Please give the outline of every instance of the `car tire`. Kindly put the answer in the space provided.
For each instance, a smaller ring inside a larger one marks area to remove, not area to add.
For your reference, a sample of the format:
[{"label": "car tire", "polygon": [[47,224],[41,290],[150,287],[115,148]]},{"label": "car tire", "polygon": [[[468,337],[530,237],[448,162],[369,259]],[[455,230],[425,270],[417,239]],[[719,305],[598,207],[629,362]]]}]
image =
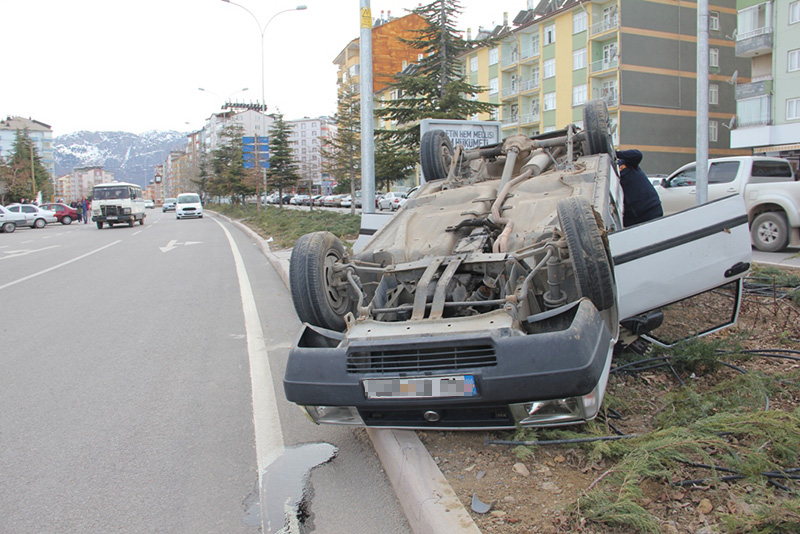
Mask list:
[{"label": "car tire", "polygon": [[752,242],[756,249],[766,252],[778,252],[783,250],[788,246],[789,238],[789,227],[785,214],[780,212],[764,212],[756,217],[751,226],[751,234]]},{"label": "car tire", "polygon": [[66,215],[60,220],[61,224],[65,225],[69,225],[72,223],[72,219],[70,216]]},{"label": "car tire", "polygon": [[343,332],[346,326],[344,318],[346,314],[355,310],[355,303],[348,291],[335,288],[331,286],[334,276],[333,265],[344,258],[345,253],[343,244],[336,236],[329,232],[320,231],[304,235],[296,243],[291,254],[289,275],[292,298],[296,312],[301,321],[320,327]]},{"label": "car tire", "polygon": [[617,159],[609,131],[609,118],[607,106],[605,101],[601,99],[595,99],[586,103],[583,109],[583,117],[586,146],[585,152],[589,155],[607,153],[614,159]]},{"label": "car tire", "polygon": [[96,225],[99,230],[102,230],[103,228],[103,222],[97,220]]},{"label": "car tire", "polygon": [[139,221],[140,226],[143,226],[145,221],[145,216],[143,216]]},{"label": "car tire", "polygon": [[446,178],[453,160],[453,150],[452,143],[448,136],[443,130],[435,129],[427,132],[423,135],[420,141],[420,162],[423,174],[426,181],[432,181]]},{"label": "car tire", "polygon": [[128,221],[128,223],[129,227],[133,228],[135,224],[136,220],[134,219],[132,219]]},{"label": "car tire", "polygon": [[573,266],[575,281],[579,296],[589,298],[600,312],[615,305],[615,283],[606,245],[601,234],[593,208],[585,199],[578,197],[571,197],[558,202],[557,211],[562,231],[565,237]]},{"label": "car tire", "polygon": [[0,229],[5,233],[13,233],[16,229],[16,224],[13,222],[5,222]]},{"label": "car tire", "polygon": [[43,218],[39,218],[34,220],[34,227],[40,229],[45,227],[46,226],[46,222]]}]

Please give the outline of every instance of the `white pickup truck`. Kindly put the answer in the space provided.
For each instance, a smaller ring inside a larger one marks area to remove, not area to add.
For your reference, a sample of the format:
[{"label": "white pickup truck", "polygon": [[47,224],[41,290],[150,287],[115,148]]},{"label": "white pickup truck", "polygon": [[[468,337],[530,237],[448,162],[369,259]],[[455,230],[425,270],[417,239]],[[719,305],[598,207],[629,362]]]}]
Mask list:
[{"label": "white pickup truck", "polygon": [[[752,243],[758,250],[770,252],[781,251],[789,245],[800,246],[800,183],[796,179],[789,163],[786,159],[752,156],[709,159],[708,184],[708,201],[739,193],[744,200],[750,224]],[[696,206],[696,163],[692,162],[680,168],[664,179],[656,189],[661,199],[664,216]]]}]

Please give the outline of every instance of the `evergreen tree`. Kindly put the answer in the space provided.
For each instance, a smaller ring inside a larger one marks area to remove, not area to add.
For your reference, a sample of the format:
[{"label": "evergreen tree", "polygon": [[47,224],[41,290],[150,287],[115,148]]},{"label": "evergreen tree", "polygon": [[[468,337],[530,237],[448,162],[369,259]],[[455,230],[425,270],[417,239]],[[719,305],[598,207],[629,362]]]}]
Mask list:
[{"label": "evergreen tree", "polygon": [[297,167],[289,141],[289,127],[283,119],[283,114],[277,113],[271,127],[269,143],[270,153],[270,167],[268,171],[268,181],[272,187],[277,187],[279,194],[279,207],[283,205],[282,199],[284,189],[294,187],[300,178]]},{"label": "evergreen tree", "polygon": [[413,170],[418,160],[417,153],[411,150],[394,139],[388,138],[381,138],[376,141],[375,156],[375,173],[376,191],[390,191],[393,183],[404,179],[406,175],[409,171]]},{"label": "evergreen tree", "polygon": [[254,177],[257,173],[244,168],[243,153],[243,131],[241,127],[237,126],[226,126],[221,133],[221,144],[213,151],[210,166],[212,176],[208,181],[207,186],[210,194],[218,196],[230,196],[233,202],[241,202],[243,206],[247,196],[255,194]]},{"label": "evergreen tree", "polygon": [[382,108],[377,111],[378,116],[398,123],[398,130],[385,130],[379,133],[397,140],[416,154],[419,146],[419,120],[427,118],[452,119],[464,119],[476,113],[489,112],[498,105],[471,100],[469,96],[482,92],[485,88],[469,84],[465,79],[459,56],[471,49],[469,44],[459,36],[455,27],[455,19],[462,10],[458,0],[434,0],[429,4],[412,11],[427,19],[429,27],[414,31],[416,38],[400,40],[423,53],[423,57],[419,62],[396,75],[391,86],[397,90],[398,98],[384,102]]},{"label": "evergreen tree", "polygon": [[[43,199],[48,200],[52,198],[53,188],[49,174],[43,164],[33,141],[30,137],[28,131],[25,129],[16,131],[16,137],[12,147],[12,152],[8,160],[0,169],[0,180],[4,187],[4,202],[16,202],[23,198],[34,199],[41,190]],[[33,154],[33,171],[34,181],[31,180],[31,154]]]},{"label": "evergreen tree", "polygon": [[[348,76],[338,95],[337,110],[335,117],[335,122],[337,129],[336,137],[326,143],[322,150],[323,157],[326,162],[325,171],[332,175],[338,183],[337,190],[342,191],[349,191],[355,199],[356,182],[360,180],[361,169],[360,138],[360,100],[357,86],[353,83]],[[355,201],[351,206],[351,214],[355,209]]]}]

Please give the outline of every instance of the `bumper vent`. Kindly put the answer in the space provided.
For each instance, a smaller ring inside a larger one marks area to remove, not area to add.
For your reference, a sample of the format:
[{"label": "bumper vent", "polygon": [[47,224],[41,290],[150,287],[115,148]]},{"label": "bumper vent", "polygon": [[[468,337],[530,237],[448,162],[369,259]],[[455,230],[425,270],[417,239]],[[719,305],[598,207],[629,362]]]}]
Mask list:
[{"label": "bumper vent", "polygon": [[436,347],[417,347],[411,346],[400,349],[386,350],[354,351],[347,355],[347,372],[352,373],[416,373],[430,371],[457,370],[479,367],[487,367],[496,365],[496,355],[493,346],[489,344],[476,345]]},{"label": "bumper vent", "polygon": [[111,215],[121,215],[122,211],[121,207],[113,205],[102,205],[101,210],[102,214],[106,216]]}]

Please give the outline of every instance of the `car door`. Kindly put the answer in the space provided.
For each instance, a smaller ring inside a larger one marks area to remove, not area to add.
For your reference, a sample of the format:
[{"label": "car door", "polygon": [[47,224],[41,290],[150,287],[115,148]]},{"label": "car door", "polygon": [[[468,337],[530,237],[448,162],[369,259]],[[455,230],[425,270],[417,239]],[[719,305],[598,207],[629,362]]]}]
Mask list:
[{"label": "car door", "polygon": [[708,201],[716,200],[731,195],[740,193],[739,181],[740,169],[742,165],[742,161],[717,161],[710,164],[708,175]]},{"label": "car door", "polygon": [[749,269],[751,261],[751,247],[748,220],[741,197],[731,196],[608,234],[617,288],[619,318],[624,319],[661,308],[718,287],[732,284],[737,287]]},{"label": "car door", "polygon": [[656,187],[658,193],[661,200],[663,212],[667,215],[690,208],[696,204],[696,168],[695,164],[690,164],[680,169],[665,179],[665,185]]}]

